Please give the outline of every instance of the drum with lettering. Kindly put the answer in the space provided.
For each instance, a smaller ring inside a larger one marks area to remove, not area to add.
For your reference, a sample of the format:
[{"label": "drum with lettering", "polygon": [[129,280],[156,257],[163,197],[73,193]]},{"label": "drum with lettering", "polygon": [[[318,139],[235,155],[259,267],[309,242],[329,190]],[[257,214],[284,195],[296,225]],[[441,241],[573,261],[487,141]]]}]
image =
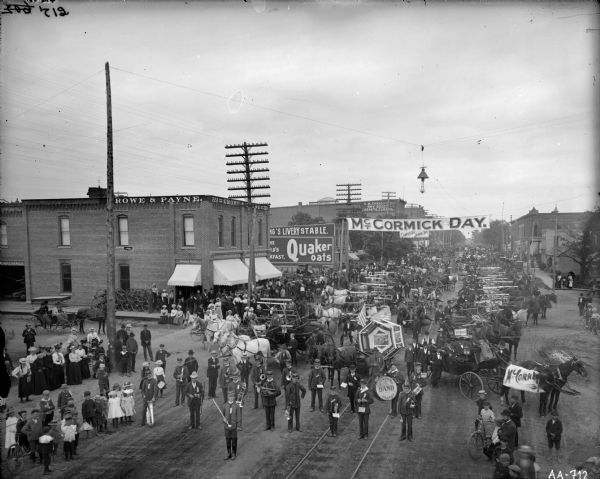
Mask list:
[{"label": "drum with lettering", "polygon": [[378,398],[385,401],[393,399],[396,395],[398,391],[396,382],[390,377],[386,376],[382,376],[377,379],[375,386],[375,392]]}]

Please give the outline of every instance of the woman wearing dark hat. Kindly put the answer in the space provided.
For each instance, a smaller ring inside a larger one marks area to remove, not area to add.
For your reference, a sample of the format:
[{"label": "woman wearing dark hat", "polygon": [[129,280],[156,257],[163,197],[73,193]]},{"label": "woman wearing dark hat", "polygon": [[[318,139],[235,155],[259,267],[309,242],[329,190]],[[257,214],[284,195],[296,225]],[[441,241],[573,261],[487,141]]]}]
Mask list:
[{"label": "woman wearing dark hat", "polygon": [[33,393],[32,373],[29,365],[26,358],[19,358],[19,365],[12,371],[12,375],[18,379],[18,397],[20,398],[20,402],[29,401],[29,395]]},{"label": "woman wearing dark hat", "polygon": [[77,385],[82,384],[81,369],[79,363],[81,358],[79,354],[78,354],[74,345],[71,345],[69,355],[68,353],[69,363],[67,369],[67,385]]},{"label": "woman wearing dark hat", "polygon": [[[47,389],[48,385],[46,380],[44,360],[45,354],[43,350],[40,350],[36,356],[36,358],[31,366],[32,370],[33,386],[33,395],[41,395],[43,391]],[[37,351],[36,347],[34,352]]]},{"label": "woman wearing dark hat", "polygon": [[76,350],[77,354],[80,356],[80,364],[79,362],[80,367],[82,380],[91,378],[91,374],[89,364],[89,359],[88,350],[87,339],[82,339],[81,342]]}]

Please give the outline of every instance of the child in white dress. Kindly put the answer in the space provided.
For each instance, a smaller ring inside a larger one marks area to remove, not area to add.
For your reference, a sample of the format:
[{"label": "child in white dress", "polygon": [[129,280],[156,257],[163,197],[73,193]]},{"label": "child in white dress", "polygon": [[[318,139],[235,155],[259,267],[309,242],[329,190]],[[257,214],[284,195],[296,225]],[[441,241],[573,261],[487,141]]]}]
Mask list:
[{"label": "child in white dress", "polygon": [[124,416],[120,403],[120,398],[117,391],[114,390],[109,393],[108,406],[108,419],[112,421],[113,427],[118,428],[119,420]]},{"label": "child in white dress", "polygon": [[495,427],[495,415],[491,408],[491,404],[486,400],[483,404],[483,408],[481,409],[480,414],[484,431],[485,438],[491,438],[493,432]]},{"label": "child in white dress", "polygon": [[123,389],[121,399],[121,408],[125,417],[125,422],[131,423],[135,414],[135,407],[134,392],[132,388],[132,384],[130,382],[126,382]]}]

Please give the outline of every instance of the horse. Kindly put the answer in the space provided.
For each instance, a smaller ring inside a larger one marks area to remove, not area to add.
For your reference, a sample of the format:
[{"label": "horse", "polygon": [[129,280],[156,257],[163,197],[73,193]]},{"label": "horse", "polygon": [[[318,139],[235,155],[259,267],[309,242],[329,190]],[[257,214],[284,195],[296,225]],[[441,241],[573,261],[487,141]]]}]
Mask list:
[{"label": "horse", "polygon": [[490,342],[495,344],[501,341],[505,341],[509,347],[509,358],[512,356],[516,362],[518,348],[522,332],[522,320],[513,320],[509,326],[500,321],[499,317],[496,317],[493,324],[486,321],[482,322],[482,331],[484,338]]},{"label": "horse", "polygon": [[271,347],[268,339],[264,338],[258,338],[252,339],[248,336],[242,335],[239,336],[232,332],[225,332],[219,336],[218,344],[222,354],[225,356],[232,355],[237,365],[241,360],[243,353],[246,353],[253,356],[261,352],[264,358],[268,360],[271,356]]},{"label": "horse", "polygon": [[[326,329],[334,335],[337,331],[339,323],[342,316],[342,310],[334,307],[326,309],[320,304],[316,304],[315,307],[315,314],[318,319],[319,323],[328,328]],[[339,321],[331,321],[331,319],[336,319]],[[332,323],[333,325],[333,331],[332,328]]]},{"label": "horse", "polygon": [[541,319],[546,319],[546,310],[552,308],[552,303],[557,304],[557,297],[555,293],[540,295],[539,299],[540,305]]},{"label": "horse", "polygon": [[[538,380],[540,388],[545,392],[540,393],[539,404],[539,412],[540,416],[545,415],[547,410],[553,410],[557,408],[558,402],[569,375],[574,371],[585,378],[587,375],[583,362],[574,356],[567,356],[566,360],[556,366],[545,365],[531,360],[521,362],[519,365],[524,368],[534,370],[538,372]],[[525,402],[525,396],[522,390],[521,395],[522,402]],[[568,394],[579,394],[571,392],[564,390]]]}]

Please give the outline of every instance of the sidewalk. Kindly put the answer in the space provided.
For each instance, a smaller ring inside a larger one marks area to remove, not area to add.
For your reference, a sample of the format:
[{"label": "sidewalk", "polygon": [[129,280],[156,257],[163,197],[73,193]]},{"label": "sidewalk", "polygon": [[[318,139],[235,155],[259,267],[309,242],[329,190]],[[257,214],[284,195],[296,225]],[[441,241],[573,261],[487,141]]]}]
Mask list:
[{"label": "sidewalk", "polygon": [[[32,315],[33,311],[39,306],[22,301],[0,301],[0,314],[27,315]],[[116,319],[126,319],[152,321],[158,321],[160,316],[158,312],[153,313],[133,311],[116,311]],[[66,306],[62,309],[68,313],[76,313],[79,308],[88,306]]]},{"label": "sidewalk", "polygon": [[543,281],[546,286],[551,289],[552,289],[553,285],[553,280],[552,276],[548,273],[539,269],[536,268],[535,272],[535,276]]}]

